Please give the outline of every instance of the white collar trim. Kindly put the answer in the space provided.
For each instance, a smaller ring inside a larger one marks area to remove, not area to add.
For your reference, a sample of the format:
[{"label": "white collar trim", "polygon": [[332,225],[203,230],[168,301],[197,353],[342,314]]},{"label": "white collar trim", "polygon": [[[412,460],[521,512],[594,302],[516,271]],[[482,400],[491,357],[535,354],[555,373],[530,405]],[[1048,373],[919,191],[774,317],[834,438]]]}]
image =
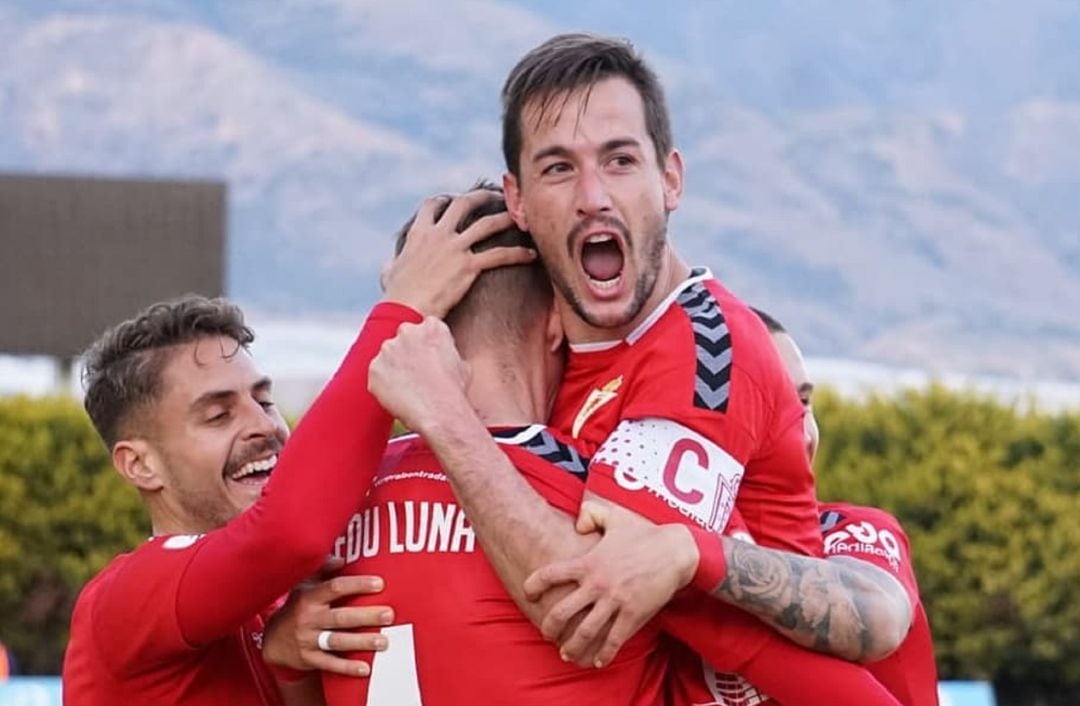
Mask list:
[{"label": "white collar trim", "polygon": [[[694,268],[688,278],[679,283],[649,315],[646,319],[627,336],[625,340],[628,345],[632,345],[643,336],[670,307],[675,300],[688,288],[700,282],[714,278],[709,268]],[[574,344],[570,344],[571,351],[578,353],[588,353],[608,350],[619,345],[622,341],[615,340]]]},{"label": "white collar trim", "polygon": [[534,424],[527,427],[512,437],[493,437],[497,444],[519,445],[533,438],[545,430],[547,426],[540,424]]}]

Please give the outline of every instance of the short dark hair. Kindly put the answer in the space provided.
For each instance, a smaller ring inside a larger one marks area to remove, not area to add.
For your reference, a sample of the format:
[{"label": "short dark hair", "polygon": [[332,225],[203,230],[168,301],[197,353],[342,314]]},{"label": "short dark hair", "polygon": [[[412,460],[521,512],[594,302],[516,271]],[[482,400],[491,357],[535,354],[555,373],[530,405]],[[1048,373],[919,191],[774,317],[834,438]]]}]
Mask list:
[{"label": "short dark hair", "polygon": [[[538,316],[548,312],[553,300],[553,292],[549,276],[538,259],[526,264],[498,267],[482,272],[459,303],[448,312],[446,320],[462,353],[471,345],[488,345],[503,340],[513,343],[521,342]],[[507,211],[501,187],[482,179],[471,187],[470,191],[481,189],[491,191],[491,198],[470,210],[456,226],[455,231],[462,232],[482,217]],[[473,245],[472,252],[480,252],[496,247],[521,246],[536,249],[531,236],[516,227],[511,226]],[[400,255],[415,218],[415,213],[396,234],[395,253]],[[451,201],[448,196],[434,213],[436,222],[442,218]]]},{"label": "short dark hair", "polygon": [[753,311],[764,324],[767,330],[770,334],[783,333],[787,333],[785,327],[776,319],[767,313],[760,309],[755,307],[750,307],[751,311]]},{"label": "short dark hair", "polygon": [[234,339],[240,348],[246,349],[254,339],[254,333],[244,322],[242,311],[234,304],[223,298],[212,299],[197,295],[186,295],[177,299],[154,304],[136,316],[109,329],[84,352],[83,382],[85,389],[84,407],[103,441],[110,448],[128,431],[126,427],[135,412],[149,403],[156,401],[161,391],[161,374],[167,359],[167,349],[206,337],[223,336]]},{"label": "short dark hair", "polygon": [[502,90],[503,116],[503,151],[508,171],[520,177],[520,154],[522,146],[522,113],[526,105],[535,99],[540,99],[540,118],[554,99],[584,87],[590,88],[600,81],[613,77],[625,78],[636,88],[643,101],[647,131],[654,145],[658,161],[662,166],[673,145],[671,123],[662,87],[656,75],[628,40],[581,33],[570,33],[553,37],[526,54],[511,71]]}]

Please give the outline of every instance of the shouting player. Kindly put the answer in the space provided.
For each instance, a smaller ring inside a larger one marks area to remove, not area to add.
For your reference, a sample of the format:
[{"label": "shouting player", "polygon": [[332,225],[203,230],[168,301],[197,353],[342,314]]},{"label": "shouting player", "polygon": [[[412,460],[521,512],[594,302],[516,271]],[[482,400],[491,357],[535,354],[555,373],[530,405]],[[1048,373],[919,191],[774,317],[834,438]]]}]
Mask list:
[{"label": "shouting player", "polygon": [[[812,476],[802,445],[802,411],[765,329],[753,313],[704,271],[690,271],[666,238],[667,215],[678,206],[682,190],[682,160],[673,146],[662,91],[654,75],[626,43],[584,35],[556,36],[527,55],[512,72],[504,90],[504,151],[509,171],[504,181],[509,209],[519,227],[532,233],[555,286],[555,299],[570,346],[567,374],[554,409],[553,424],[593,457],[588,476],[589,497],[597,504],[610,500],[663,522],[677,519],[716,532],[725,530],[738,507],[749,535],[762,545],[813,556],[823,555]],[[654,576],[635,573],[629,544],[612,530],[570,573],[550,570],[529,583],[534,594],[552,583],[574,580],[579,589],[554,607],[542,622],[547,636],[560,638],[565,656],[606,665],[622,643],[664,605],[678,585],[655,586]],[[812,607],[798,594],[772,588],[790,584],[797,556],[763,565],[775,575],[757,573],[759,565],[738,567],[745,554],[721,555],[714,595],[769,620],[794,641],[836,654],[863,659],[887,654],[900,641],[902,615],[861,616],[854,593],[833,573]],[[466,411],[457,409],[424,434],[451,476],[499,464],[503,475],[510,473],[487,432]],[[511,523],[524,514],[525,497],[475,508],[473,522]],[[737,568],[733,575],[757,578],[763,590],[737,591],[721,580],[724,562]],[[829,629],[843,615],[870,617],[846,632]],[[591,605],[592,611],[574,630],[565,629],[572,617]],[[710,671],[700,668],[687,679],[713,681]]]},{"label": "shouting player", "polygon": [[[381,344],[404,322],[422,320],[422,314],[444,314],[481,268],[534,259],[533,253],[515,248],[472,254],[468,243],[508,226],[508,219],[497,216],[479,222],[465,236],[441,241],[396,278],[385,303],[377,306],[336,374],[286,444],[287,429],[272,400],[270,380],[259,373],[246,347],[254,338],[237,308],[225,301],[191,297],[154,306],[107,332],[87,353],[87,412],[110,451],[118,473],[141,493],[150,517],[154,536],[132,552],[118,556],[84,588],[77,601],[63,671],[65,703],[75,706],[117,704],[227,704],[234,706],[277,704],[282,697],[259,652],[264,613],[287,591],[322,564],[331,545],[367,491],[388,437],[391,420],[367,391],[368,364]],[[312,695],[305,680],[282,690],[302,699]],[[466,265],[433,271],[432,264],[456,261]],[[337,579],[339,587],[355,592],[348,579]]]},{"label": "shouting player", "polygon": [[[789,697],[789,703],[854,704],[893,703],[879,684],[856,666],[799,649],[747,614],[728,615],[722,622],[709,600],[690,600],[638,634],[631,647],[603,670],[582,670],[561,661],[528,622],[541,620],[544,608],[526,599],[521,585],[530,568],[513,560],[526,547],[541,561],[579,555],[599,538],[579,536],[572,521],[582,498],[587,462],[559,435],[538,424],[547,414],[561,370],[561,330],[545,274],[537,267],[485,273],[448,320],[471,371],[465,414],[477,420],[483,434],[496,439],[495,454],[518,467],[509,474],[451,475],[448,481],[427,443],[412,437],[392,443],[373,489],[338,545],[351,570],[384,575],[389,590],[379,598],[393,604],[401,624],[388,629],[392,650],[375,658],[371,684],[328,675],[325,688],[331,704],[425,703],[453,705],[471,702],[478,691],[495,702],[653,703],[659,695],[665,652],[652,655],[659,627],[700,649],[714,664],[751,673]],[[432,323],[388,342],[372,367],[372,389],[388,409],[429,436],[447,398],[464,395],[460,362],[449,338]],[[488,556],[476,554],[473,530],[464,517],[484,506],[523,497],[536,498],[498,532],[509,546],[493,541],[487,513],[477,512],[480,542]],[[696,572],[707,586],[718,580],[708,569],[701,571],[693,543],[677,558],[664,546],[645,562],[685,567],[676,583],[685,584]],[[672,534],[692,536],[684,525],[657,528],[627,512],[619,528],[650,538]],[[402,259],[424,246],[422,225],[413,224]],[[348,635],[331,630],[324,642],[336,648]],[[468,652],[446,652],[445,644],[469,644]],[[454,591],[432,591],[429,575]],[[811,680],[825,688],[815,693],[806,689]]]}]

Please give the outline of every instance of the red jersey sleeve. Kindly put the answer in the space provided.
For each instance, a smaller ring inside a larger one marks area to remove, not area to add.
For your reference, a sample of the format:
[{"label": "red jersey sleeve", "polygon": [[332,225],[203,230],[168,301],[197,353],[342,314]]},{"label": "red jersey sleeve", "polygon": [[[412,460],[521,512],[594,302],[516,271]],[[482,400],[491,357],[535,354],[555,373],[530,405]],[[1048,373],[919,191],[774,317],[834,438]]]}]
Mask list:
[{"label": "red jersey sleeve", "polygon": [[[749,614],[695,591],[684,591],[661,615],[661,627],[669,634],[695,651],[717,672],[738,673],[760,692],[783,704],[798,704],[802,706],[899,706],[899,702],[862,666],[802,648],[789,641]],[[707,684],[680,684],[676,692],[706,696]],[[720,699],[721,694],[712,694],[712,698]]]},{"label": "red jersey sleeve", "polygon": [[920,598],[911,558],[909,540],[896,517],[878,508],[834,503],[821,505],[821,523],[826,556],[847,556],[876,565],[897,578],[907,593],[913,610],[919,603]]},{"label": "red jersey sleeve", "polygon": [[224,527],[200,537],[163,539],[153,576],[132,564],[112,577],[110,590],[100,592],[93,618],[97,634],[125,634],[134,623],[145,640],[132,640],[116,645],[117,661],[139,660],[159,637],[164,648],[193,648],[231,633],[320,566],[338,534],[364,498],[384,449],[393,421],[367,389],[368,367],[384,341],[393,336],[402,322],[423,320],[413,309],[384,302],[373,309],[364,327],[340,367],[314,403],[283,450],[277,466],[259,501]]}]

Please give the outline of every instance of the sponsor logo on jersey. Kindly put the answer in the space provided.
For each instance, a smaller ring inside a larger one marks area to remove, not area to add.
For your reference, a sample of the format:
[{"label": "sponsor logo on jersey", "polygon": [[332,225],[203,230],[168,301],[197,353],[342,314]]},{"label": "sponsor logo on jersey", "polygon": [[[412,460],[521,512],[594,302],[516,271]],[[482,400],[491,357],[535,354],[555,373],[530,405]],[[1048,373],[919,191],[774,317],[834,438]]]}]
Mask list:
[{"label": "sponsor logo on jersey", "polygon": [[902,557],[898,540],[889,529],[880,529],[866,520],[859,522],[853,522],[826,535],[824,539],[824,549],[826,556],[845,554],[868,554],[882,557],[887,560],[894,571],[898,571]]},{"label": "sponsor logo on jersey", "polygon": [[588,419],[599,409],[617,397],[617,390],[621,387],[624,377],[620,375],[597,389],[592,390],[574,420],[572,427],[572,437],[578,438],[580,430]]},{"label": "sponsor logo on jersey", "polygon": [[727,525],[744,471],[742,465],[713,441],[674,421],[663,419],[642,419],[638,420],[624,420],[604,443],[593,458],[593,462],[608,465],[617,484],[628,491],[647,490],[702,526],[721,533]]}]

